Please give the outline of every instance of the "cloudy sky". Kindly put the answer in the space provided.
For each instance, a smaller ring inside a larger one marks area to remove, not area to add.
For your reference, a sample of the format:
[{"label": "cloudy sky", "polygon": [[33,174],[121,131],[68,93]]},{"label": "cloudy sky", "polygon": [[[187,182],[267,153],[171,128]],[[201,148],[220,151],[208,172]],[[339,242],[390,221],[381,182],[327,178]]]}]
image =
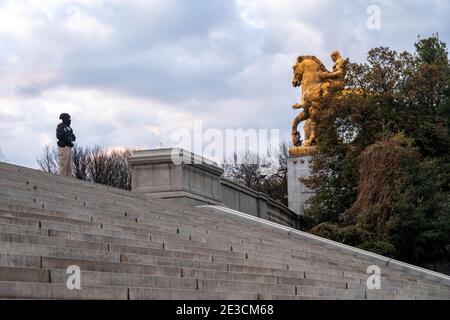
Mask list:
[{"label": "cloudy sky", "polygon": [[[281,130],[281,138],[287,140],[292,119],[297,114],[289,107],[299,99],[300,92],[291,85],[291,68],[297,55],[314,54],[330,69],[332,65],[328,54],[336,48],[353,61],[362,61],[370,48],[383,45],[399,50],[411,50],[418,35],[426,36],[439,32],[441,40],[450,43],[449,0],[349,0],[122,0],[0,0],[0,150],[9,162],[36,168],[36,159],[45,144],[55,144],[55,130],[60,112],[72,114],[74,128],[79,144],[86,146],[123,147],[155,148],[159,142],[172,147],[171,133],[178,128],[190,129],[196,121],[201,121],[204,128],[233,129],[265,128]],[[381,29],[370,30],[367,26],[367,8],[376,4],[381,10]]]}]

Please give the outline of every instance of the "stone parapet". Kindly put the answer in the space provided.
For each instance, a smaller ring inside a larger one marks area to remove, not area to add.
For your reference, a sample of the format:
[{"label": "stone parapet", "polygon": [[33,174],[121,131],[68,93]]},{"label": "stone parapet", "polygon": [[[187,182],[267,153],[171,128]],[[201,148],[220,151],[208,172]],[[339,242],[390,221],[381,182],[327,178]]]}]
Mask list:
[{"label": "stone parapet", "polygon": [[141,194],[155,196],[165,199],[172,199],[182,203],[195,205],[208,204],[221,204],[220,178],[223,173],[223,169],[219,167],[216,163],[187,151],[179,148],[172,148],[168,149],[160,149],[135,151],[129,159],[129,163],[132,168],[132,190]]},{"label": "stone parapet", "polygon": [[219,205],[291,227],[301,229],[299,217],[287,207],[271,199],[265,194],[237,184],[223,177],[223,170],[215,162],[180,148],[172,148],[168,149],[160,149],[136,151],[128,160],[132,168],[132,191],[141,194],[177,202],[192,206],[207,205]]}]

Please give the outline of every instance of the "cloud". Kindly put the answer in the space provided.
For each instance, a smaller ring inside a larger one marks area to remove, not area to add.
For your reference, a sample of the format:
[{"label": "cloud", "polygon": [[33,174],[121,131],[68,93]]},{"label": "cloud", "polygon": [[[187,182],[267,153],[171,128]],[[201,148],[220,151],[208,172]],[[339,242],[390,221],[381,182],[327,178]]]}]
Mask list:
[{"label": "cloud", "polygon": [[194,121],[189,112],[183,111],[159,101],[119,95],[113,92],[83,89],[77,90],[63,87],[42,93],[40,97],[23,100],[12,97],[6,98],[0,98],[0,126],[1,148],[8,157],[22,163],[32,164],[44,145],[54,143],[56,127],[60,113],[67,112],[72,115],[72,125],[77,137],[77,141],[83,145],[120,146],[145,146],[149,148],[155,147],[161,139],[161,135],[167,136],[172,131]]},{"label": "cloud", "polygon": [[[201,120],[206,128],[279,128],[287,140],[292,119],[297,114],[289,108],[299,99],[300,91],[291,86],[291,68],[296,56],[303,54],[314,54],[331,69],[329,53],[336,48],[354,61],[362,61],[370,48],[384,44],[399,50],[411,50],[418,34],[426,36],[439,31],[442,40],[449,42],[450,23],[446,16],[450,8],[449,1],[437,0],[396,1],[392,0],[351,1],[331,0],[316,1],[310,0],[214,0],[138,0],[130,1],[108,0],[0,0],[0,149],[13,162],[35,167],[35,159],[45,143],[54,143],[54,131],[59,113],[68,112],[74,116],[73,126],[82,145],[100,144],[106,147],[134,146],[153,147],[160,142],[170,146],[170,133],[179,128],[191,128],[195,121]],[[369,30],[366,26],[368,5],[379,5],[382,16],[382,30]]]}]

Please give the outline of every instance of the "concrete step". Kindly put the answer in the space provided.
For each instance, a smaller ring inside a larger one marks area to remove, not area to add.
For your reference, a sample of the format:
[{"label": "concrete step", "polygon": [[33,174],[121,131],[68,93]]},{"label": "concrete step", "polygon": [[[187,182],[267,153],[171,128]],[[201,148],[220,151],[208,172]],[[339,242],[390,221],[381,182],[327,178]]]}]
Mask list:
[{"label": "concrete step", "polygon": [[99,260],[113,262],[120,262],[120,253],[109,252],[105,251],[91,250],[75,248],[68,248],[45,245],[22,243],[0,242],[0,254],[19,255],[43,257],[68,258],[78,259]]},{"label": "concrete step", "polygon": [[[88,260],[88,263],[95,259],[95,263],[100,262],[122,262],[142,265],[184,267],[186,271],[184,276],[193,276],[201,278],[214,278],[218,276],[217,274],[207,273],[202,273],[201,269],[221,271],[232,270],[238,268],[241,272],[245,271],[265,275],[290,275],[292,279],[300,277],[303,278],[305,274],[304,272],[290,272],[283,270],[270,269],[258,267],[252,268],[246,266],[242,266],[226,264],[216,264],[209,262],[184,259],[180,259],[169,257],[140,256],[138,255],[122,255],[119,257],[111,253],[103,253],[103,256],[96,252],[77,250],[64,251],[57,248],[44,248],[39,250],[39,247],[33,246],[25,250],[11,244],[4,245],[0,252],[20,252],[17,258],[21,259],[25,258],[32,261],[32,266],[39,267],[43,262],[37,257],[23,257],[24,254],[32,255],[34,250],[38,253],[46,254],[42,257],[58,257],[60,258]],[[110,267],[103,263],[103,267],[102,271],[114,271],[117,265],[113,265],[114,269],[106,269]],[[64,262],[63,268],[67,268],[71,262]],[[226,275],[222,275],[219,279],[228,279]],[[270,283],[275,281],[272,276]],[[288,281],[278,280],[279,283]],[[231,276],[230,280],[237,279]],[[239,280],[244,280],[238,277]],[[198,269],[193,271],[192,269]],[[355,281],[359,281],[357,278]]]},{"label": "concrete step", "polygon": [[[377,259],[299,234],[215,210],[202,210],[156,199],[147,198],[130,192],[47,174],[21,167],[0,163],[0,298],[75,298],[86,299],[90,297],[120,299],[293,299],[365,299],[408,298],[419,299],[450,298],[450,281],[394,264],[387,264]],[[78,265],[82,271],[82,290],[72,292],[64,285],[68,275],[64,272],[69,265]],[[365,283],[367,278],[366,267],[375,264],[382,268],[382,291],[369,291]]]},{"label": "concrete step", "polygon": [[[39,217],[34,216],[31,218],[36,218],[37,219]],[[95,228],[95,227],[94,226],[94,228]]]},{"label": "concrete step", "polygon": [[[303,267],[299,270],[303,270],[304,268]],[[219,257],[219,261],[220,259],[222,257]],[[234,261],[232,262],[237,262],[235,261]],[[246,260],[245,262],[247,262]]]},{"label": "concrete step", "polygon": [[[59,232],[51,231],[51,235],[54,236],[62,237],[61,232]],[[72,237],[72,239],[82,239],[84,238],[80,235],[78,233],[76,238]],[[100,242],[100,239],[90,239],[89,240],[93,241]],[[115,240],[111,241],[111,239],[107,239],[106,242],[112,242],[117,240]],[[103,233],[104,231],[99,230],[98,233]],[[70,239],[70,237],[65,237],[68,239]],[[276,260],[280,260],[278,257]],[[142,237],[145,237],[143,234]],[[93,237],[95,236],[91,236],[91,238]],[[84,240],[88,240],[88,239],[84,239]],[[285,261],[288,262],[288,260]],[[41,232],[43,231],[38,231]],[[313,257],[312,259],[314,260]],[[326,262],[329,263],[331,262]],[[126,241],[128,241],[127,239]],[[342,263],[341,265],[343,265]],[[323,262],[323,259],[322,260]]]},{"label": "concrete step", "polygon": [[146,256],[126,254],[121,254],[121,262],[149,265],[174,266],[192,268],[214,270],[218,270],[227,271],[227,264],[219,264],[211,262],[202,261],[187,259],[181,259],[170,257]]},{"label": "concrete step", "polygon": [[250,282],[225,281],[221,280],[198,279],[197,283],[198,287],[198,290],[208,291],[231,292],[243,292],[268,293],[278,294],[295,295],[295,286],[287,284],[265,284]]},{"label": "concrete step", "polygon": [[49,234],[49,230],[45,229],[39,228],[39,226],[29,227],[29,226],[5,224],[0,224],[0,232],[4,232],[17,233],[33,235],[44,236],[48,236]]},{"label": "concrete step", "polygon": [[1,224],[18,225],[30,226],[39,227],[40,225],[39,221],[37,220],[22,219],[20,218],[6,217],[0,216],[0,222]]},{"label": "concrete step", "polygon": [[139,255],[152,256],[157,256],[172,257],[176,258],[196,260],[205,261],[213,261],[210,254],[195,252],[188,252],[176,250],[169,250],[166,248],[148,248],[131,246],[119,245],[115,245],[113,244],[109,246],[110,252],[115,253],[135,254]]},{"label": "concrete step", "polygon": [[0,217],[12,218],[29,219],[37,221],[48,221],[64,223],[69,224],[81,225],[92,226],[96,226],[96,225],[100,227],[100,223],[96,223],[91,221],[88,217],[84,217],[79,216],[77,217],[73,216],[72,218],[60,217],[43,214],[28,213],[22,212],[6,211],[0,210]]},{"label": "concrete step", "polygon": [[302,268],[302,270],[303,270],[303,269]]},{"label": "concrete step", "polygon": [[69,266],[74,265],[78,266],[81,270],[86,271],[112,272],[117,273],[140,274],[159,276],[181,277],[182,273],[181,268],[177,267],[133,264],[129,263],[119,263],[96,260],[55,258],[47,257],[42,257],[42,267],[49,269],[62,269],[66,270]]},{"label": "concrete step", "polygon": [[286,284],[302,286],[317,287],[323,287],[341,289],[347,289],[349,288],[348,283],[347,281],[329,281],[317,280],[302,278],[285,277],[279,276],[278,279],[278,283],[282,284]]},{"label": "concrete step", "polygon": [[[69,240],[63,239],[53,238],[46,236],[24,235],[24,234],[0,232],[0,242],[20,243],[37,244],[62,247],[69,248],[79,248],[84,249],[97,250],[108,251],[108,243],[102,243],[85,241]],[[155,245],[156,248],[161,246]]]},{"label": "concrete step", "polygon": [[42,262],[41,257],[37,256],[29,256],[14,254],[7,254],[1,253],[0,256],[0,266],[9,267],[20,267],[37,268],[41,268],[42,264]]},{"label": "concrete step", "polygon": [[258,300],[267,301],[275,301],[279,300],[284,301],[289,301],[298,300],[302,301],[321,300],[319,301],[328,300],[345,300],[345,298],[337,297],[317,297],[301,295],[284,295],[274,294],[260,293],[258,299]]},{"label": "concrete step", "polygon": [[[121,224],[127,226],[132,226],[136,227],[136,223],[142,226],[147,226],[144,224],[144,219],[132,219],[129,217],[113,215],[109,213],[96,213],[93,217],[94,212],[88,211],[84,214],[74,215],[60,211],[54,211],[62,209],[59,206],[46,213],[46,217],[41,219],[63,222],[65,218],[70,220],[74,218],[87,221],[93,221],[102,224]],[[172,218],[167,221],[167,217],[159,216],[157,218],[156,222],[179,228],[182,224],[184,229],[191,227],[193,231],[199,228],[205,227],[205,225],[200,225],[198,222],[194,223],[188,223],[185,221],[178,221],[174,222]],[[146,219],[145,221],[152,223],[151,227],[154,227],[155,219],[151,220]],[[72,208],[66,206],[65,210],[71,211]],[[22,212],[15,215],[19,217],[21,213],[23,215],[27,213]],[[29,213],[27,218],[33,218]],[[238,232],[238,230],[234,228],[233,232]],[[77,208],[73,208],[74,211],[77,212]],[[34,219],[38,219],[38,216],[35,216]],[[51,216],[55,218],[49,218],[48,216]],[[25,203],[19,202],[23,205]],[[37,209],[43,209],[42,207]],[[13,210],[7,210],[11,212]]]},{"label": "concrete step", "polygon": [[334,299],[339,297],[344,299],[359,300],[366,300],[366,291],[340,289],[324,287],[300,286],[296,286],[296,291],[297,295],[313,296],[317,297],[332,298]]},{"label": "concrete step", "polygon": [[[123,203],[124,197],[111,201],[109,200],[115,196],[110,193],[103,193],[101,186],[99,187],[89,183],[88,187],[94,187],[96,196],[92,198],[92,190],[88,190],[84,185],[74,189],[62,184],[53,186],[45,182],[46,183],[40,181],[36,183],[30,182],[29,179],[18,180],[3,176],[0,182],[4,187],[3,189],[7,188],[11,190],[20,190],[29,194],[36,195],[40,195],[45,199],[49,199],[48,194],[54,193],[52,196],[53,199],[64,199],[68,201],[88,202],[90,207],[97,207],[114,209],[114,206],[121,205],[127,205]],[[185,212],[190,212],[190,210],[183,209],[178,206],[174,206],[171,204],[163,203],[156,203],[155,201],[148,198],[142,198],[138,199],[135,194],[127,193],[127,197],[128,199],[132,197],[135,199],[134,204],[146,204],[147,208],[149,203],[159,211],[157,212],[165,212],[170,207],[174,210]],[[97,196],[107,196],[100,202],[98,201],[99,197]]]},{"label": "concrete step", "polygon": [[0,266],[0,282],[4,281],[25,282],[37,282],[48,283],[50,278],[49,279],[49,274],[50,274],[49,270],[38,268],[14,267],[10,267]]},{"label": "concrete step", "polygon": [[[166,288],[181,289],[187,289],[196,290],[197,286],[197,279],[192,279],[177,277],[157,276],[153,276],[142,274],[128,274],[107,272],[81,271],[81,283],[82,287],[96,285],[109,286],[140,287]],[[69,276],[66,272],[66,270],[50,270],[50,282],[55,283],[66,283]]]},{"label": "concrete step", "polygon": [[218,292],[212,291],[190,290],[168,289],[146,288],[129,288],[129,296],[131,300],[258,300],[258,293],[233,292]]},{"label": "concrete step", "polygon": [[[314,257],[311,257],[311,259],[314,259]],[[330,257],[327,258],[330,259]],[[324,260],[323,258],[322,260]]]},{"label": "concrete step", "polygon": [[[206,291],[233,292],[239,292],[243,291],[250,292],[263,292],[268,293],[273,292],[283,294],[295,294],[295,286],[291,285],[248,282],[229,281],[202,279],[185,278],[163,277],[158,277],[145,275],[127,274],[104,272],[82,272],[81,277],[81,286],[88,285],[124,286],[133,287],[131,286],[158,288],[186,289]],[[52,283],[65,283],[69,275],[65,273],[65,270],[50,270],[50,278]]]},{"label": "concrete step", "polygon": [[100,300],[126,300],[128,297],[128,289],[125,287],[89,286],[85,286],[80,290],[68,290],[66,284],[55,284],[31,282],[16,282],[0,281],[0,299],[53,299]]}]

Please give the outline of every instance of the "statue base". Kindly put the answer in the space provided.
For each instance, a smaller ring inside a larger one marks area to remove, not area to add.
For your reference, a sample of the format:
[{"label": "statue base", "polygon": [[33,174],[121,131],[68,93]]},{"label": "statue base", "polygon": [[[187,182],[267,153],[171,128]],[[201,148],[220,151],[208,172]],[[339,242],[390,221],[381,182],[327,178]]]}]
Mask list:
[{"label": "statue base", "polygon": [[317,151],[317,147],[313,146],[303,146],[301,147],[292,147],[289,149],[289,153],[287,169],[288,181],[288,201],[290,209],[300,215],[303,215],[304,211],[307,207],[306,201],[314,195],[313,191],[309,190],[301,180],[301,179],[308,178],[311,174],[311,169],[310,167],[313,161],[313,157]]},{"label": "statue base", "polygon": [[317,147],[315,146],[302,146],[298,147],[293,147],[289,148],[289,155],[290,157],[307,156],[312,156],[317,153]]}]

